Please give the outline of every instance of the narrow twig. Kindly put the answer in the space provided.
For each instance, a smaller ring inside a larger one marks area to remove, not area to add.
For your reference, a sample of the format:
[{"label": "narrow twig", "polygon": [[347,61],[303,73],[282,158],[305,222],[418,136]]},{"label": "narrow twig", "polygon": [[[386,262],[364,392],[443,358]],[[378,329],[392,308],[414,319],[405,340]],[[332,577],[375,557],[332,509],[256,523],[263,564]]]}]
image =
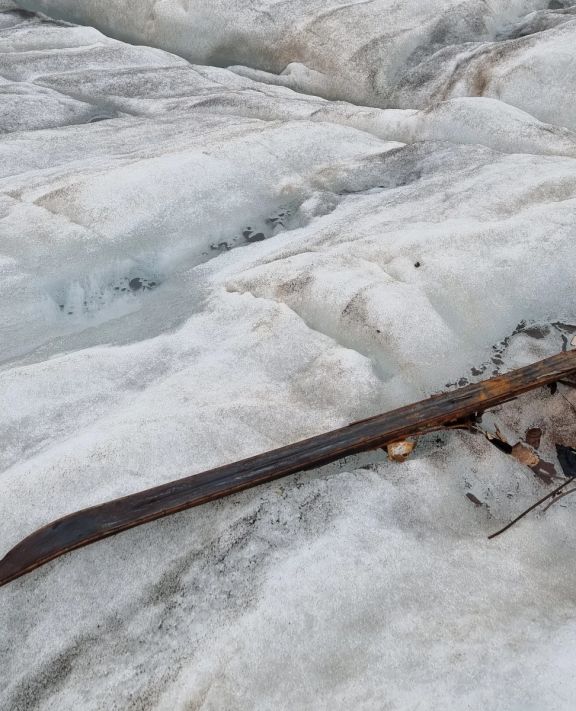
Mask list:
[{"label": "narrow twig", "polygon": [[568,490],[556,497],[543,509],[543,513],[544,513],[553,505],[566,496],[572,493],[576,492],[576,487],[573,488]]},{"label": "narrow twig", "polygon": [[536,508],[549,499],[554,497],[569,483],[573,481],[573,478],[568,478],[564,482],[551,492],[536,502],[504,527],[498,531],[488,536],[489,541],[500,535],[516,524],[520,520]]}]

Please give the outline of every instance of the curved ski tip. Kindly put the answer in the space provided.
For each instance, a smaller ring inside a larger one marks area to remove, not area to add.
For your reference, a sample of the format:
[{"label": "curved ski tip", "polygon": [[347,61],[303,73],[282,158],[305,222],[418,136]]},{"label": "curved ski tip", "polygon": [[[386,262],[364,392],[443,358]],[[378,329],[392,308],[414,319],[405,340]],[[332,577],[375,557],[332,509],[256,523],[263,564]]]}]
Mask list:
[{"label": "curved ski tip", "polygon": [[35,565],[31,566],[24,561],[24,557],[20,557],[18,554],[19,544],[7,553],[5,557],[0,560],[0,587],[1,587],[13,581],[29,572],[39,566]]},{"label": "curved ski tip", "polygon": [[37,530],[15,545],[0,561],[0,587],[5,585],[37,569],[68,552],[69,548],[60,546],[51,534],[49,526]]}]

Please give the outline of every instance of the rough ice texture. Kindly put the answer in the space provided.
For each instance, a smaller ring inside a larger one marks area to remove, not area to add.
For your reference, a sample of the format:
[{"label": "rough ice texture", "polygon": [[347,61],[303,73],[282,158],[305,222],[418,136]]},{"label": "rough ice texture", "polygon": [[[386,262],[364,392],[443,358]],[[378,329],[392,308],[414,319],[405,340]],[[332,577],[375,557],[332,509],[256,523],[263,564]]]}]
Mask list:
[{"label": "rough ice texture", "polygon": [[[73,510],[280,446],[478,377],[523,365],[564,348],[576,332],[576,122],[573,72],[575,21],[573,3],[514,2],[290,3],[49,1],[21,3],[60,17],[52,22],[0,0],[0,556],[32,530]],[[407,464],[389,464],[382,453],[366,454],[154,523],[64,557],[0,590],[0,707],[12,710],[116,709],[326,709],[572,711],[574,695],[575,500],[569,498],[489,544],[485,537],[550,489],[550,485],[479,436],[453,432],[422,439]],[[502,408],[486,421],[515,444],[533,426],[545,429],[542,457],[555,463],[554,441],[576,446],[575,393],[562,386],[555,395],[543,390]],[[85,22],[132,41],[174,50],[129,45],[61,19]]]},{"label": "rough ice texture", "polygon": [[383,107],[420,108],[451,97],[484,96],[500,99],[529,112],[540,119],[576,128],[576,92],[572,76],[576,27],[573,0],[436,0],[430,3],[419,0],[360,0],[351,3],[340,0],[299,0],[250,2],[246,0],[118,0],[111,4],[109,0],[23,0],[22,5],[74,21],[95,25],[107,33],[131,42],[155,45],[184,56],[192,62],[222,66],[235,65],[236,71],[251,77],[309,93]]}]

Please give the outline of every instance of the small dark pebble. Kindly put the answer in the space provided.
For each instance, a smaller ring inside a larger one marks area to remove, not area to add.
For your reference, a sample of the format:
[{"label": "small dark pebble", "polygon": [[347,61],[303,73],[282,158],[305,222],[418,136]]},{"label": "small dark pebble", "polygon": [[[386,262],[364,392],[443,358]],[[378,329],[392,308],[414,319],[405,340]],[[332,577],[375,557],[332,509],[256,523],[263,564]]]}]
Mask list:
[{"label": "small dark pebble", "polygon": [[477,506],[481,506],[483,505],[481,501],[473,494],[471,493],[467,493],[466,496],[473,504]]},{"label": "small dark pebble", "polygon": [[260,232],[249,236],[246,236],[246,239],[249,243],[262,241],[266,239],[264,234]]},{"label": "small dark pebble", "polygon": [[418,262],[415,262],[414,266],[415,268],[419,268],[421,266],[421,262],[417,261]]},{"label": "small dark pebble", "polygon": [[484,372],[486,368],[484,367],[483,367],[480,369],[473,367],[471,370],[472,375],[476,376],[480,375]]},{"label": "small dark pebble", "polygon": [[525,328],[523,332],[528,336],[535,339],[542,339],[549,335],[550,330],[548,326],[530,326],[532,327]]}]

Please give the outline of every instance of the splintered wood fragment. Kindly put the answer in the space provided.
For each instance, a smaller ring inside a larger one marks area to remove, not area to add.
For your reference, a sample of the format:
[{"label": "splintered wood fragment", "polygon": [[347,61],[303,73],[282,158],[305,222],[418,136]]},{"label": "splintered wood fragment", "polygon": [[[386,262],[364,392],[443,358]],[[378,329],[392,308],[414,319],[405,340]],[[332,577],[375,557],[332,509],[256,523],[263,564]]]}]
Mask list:
[{"label": "splintered wood fragment", "polygon": [[425,400],[271,451],[208,471],[190,476],[70,514],[34,532],[10,550],[0,562],[0,586],[17,578],[70,551],[151,521],[288,475],[325,465],[347,456],[384,447],[391,443],[455,425],[540,386],[557,382],[576,372],[576,351],[568,351],[506,374],[437,395]]},{"label": "splintered wood fragment", "polygon": [[387,453],[390,460],[397,462],[404,462],[412,453],[415,447],[415,442],[410,440],[403,440],[398,442],[393,442],[387,445]]},{"label": "splintered wood fragment", "polygon": [[525,437],[526,444],[535,449],[539,449],[541,441],[542,433],[542,429],[534,427],[527,430]]},{"label": "splintered wood fragment", "polygon": [[512,447],[511,455],[521,463],[529,467],[537,467],[540,461],[539,456],[531,449],[523,443],[518,443]]}]

